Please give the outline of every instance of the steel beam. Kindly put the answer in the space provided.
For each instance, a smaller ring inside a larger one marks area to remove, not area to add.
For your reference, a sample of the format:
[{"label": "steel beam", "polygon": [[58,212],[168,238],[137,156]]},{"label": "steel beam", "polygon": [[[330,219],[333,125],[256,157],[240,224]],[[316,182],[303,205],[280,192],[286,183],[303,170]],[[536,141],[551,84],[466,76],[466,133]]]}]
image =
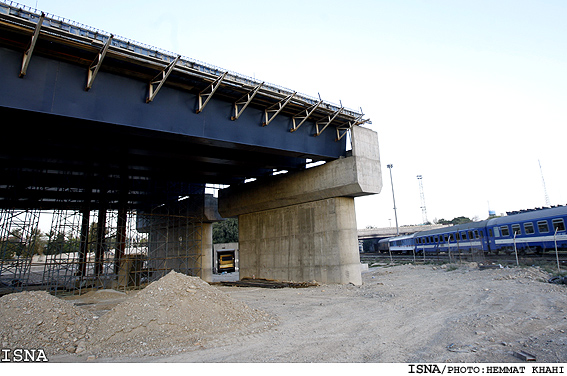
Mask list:
[{"label": "steel beam", "polygon": [[[262,125],[263,126],[267,126],[282,110],[291,100],[295,95],[297,93],[295,92],[265,110],[265,120]],[[272,113],[272,116],[270,117],[270,113]]]},{"label": "steel beam", "polygon": [[178,55],[174,60],[167,65],[162,72],[157,75],[149,84],[149,94],[146,100],[146,103],[153,101],[153,100],[169,76],[173,70],[174,67],[180,58]]},{"label": "steel beam", "polygon": [[[324,118],[323,119],[316,122],[316,131],[315,137],[320,135],[331,123],[343,110],[345,108],[341,107],[340,109],[335,112],[331,115],[328,115]],[[319,127],[322,126],[322,128]]]},{"label": "steel beam", "polygon": [[20,72],[19,77],[22,78],[26,75],[28,66],[30,61],[37,41],[39,37],[41,26],[42,28],[43,21],[46,15],[42,12],[35,29],[32,39],[28,48],[24,54],[21,71]]},{"label": "steel beam", "polygon": [[337,126],[336,130],[337,134],[337,137],[335,141],[338,141],[342,139],[353,126],[358,125],[365,123],[366,122],[361,120],[364,115],[361,109],[361,113],[355,120],[346,122],[341,125]]},{"label": "steel beam", "polygon": [[[231,117],[231,120],[237,120],[246,108],[251,102],[252,100],[264,83],[261,83],[255,87],[250,91],[234,103],[235,113],[235,115]],[[241,106],[240,110],[239,106]]]},{"label": "steel beam", "polygon": [[81,223],[80,241],[79,260],[79,266],[77,272],[77,276],[86,276],[86,272],[88,248],[88,244],[89,240],[88,237],[89,233],[90,215],[90,211],[88,208],[81,211],[82,218]]},{"label": "steel beam", "polygon": [[106,225],[107,211],[106,207],[101,207],[98,212],[98,221],[96,235],[95,263],[94,268],[94,272],[96,276],[98,276],[103,273],[104,261],[104,253],[106,250],[105,235],[106,229]]},{"label": "steel beam", "polygon": [[[322,103],[323,101],[321,100],[314,105],[304,110],[292,117],[292,128],[289,132],[293,132],[297,130],[313,113]],[[298,124],[297,125],[296,120],[300,120]]]},{"label": "steel beam", "polygon": [[95,78],[102,64],[102,62],[105,56],[112,41],[113,35],[111,34],[106,43],[102,49],[97,55],[97,56],[91,64],[88,70],[87,84],[85,90],[87,91],[91,88]]},{"label": "steel beam", "polygon": [[[206,88],[201,91],[198,95],[198,99],[199,107],[196,111],[197,114],[203,111],[204,108],[212,97],[220,85],[220,84],[227,74],[229,72],[227,71],[218,78]],[[205,99],[203,103],[203,98]]]}]

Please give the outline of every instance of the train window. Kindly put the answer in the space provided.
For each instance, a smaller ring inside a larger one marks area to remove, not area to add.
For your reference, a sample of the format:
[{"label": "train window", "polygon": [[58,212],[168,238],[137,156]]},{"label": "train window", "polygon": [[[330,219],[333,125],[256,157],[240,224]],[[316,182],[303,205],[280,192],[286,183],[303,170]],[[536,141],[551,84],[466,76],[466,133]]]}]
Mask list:
[{"label": "train window", "polygon": [[538,231],[541,233],[545,233],[549,232],[549,229],[547,220],[542,220],[544,221],[538,221],[537,223],[538,227]]},{"label": "train window", "polygon": [[466,240],[467,239],[467,235],[466,232],[462,232],[464,233],[461,233],[462,240]]},{"label": "train window", "polygon": [[493,237],[493,230],[492,229],[488,229],[488,233],[489,237]]},{"label": "train window", "polygon": [[532,222],[528,222],[523,224],[525,234],[528,235],[533,234],[535,233],[534,226]]},{"label": "train window", "polygon": [[492,228],[494,229],[494,237],[500,237],[500,229],[497,227]]},{"label": "train window", "polygon": [[508,226],[502,226],[500,227],[502,235],[503,236],[509,236],[510,234]]},{"label": "train window", "polygon": [[454,241],[454,234],[450,234],[449,237],[449,241]]},{"label": "train window", "polygon": [[478,239],[479,237],[478,231],[476,229],[474,232],[475,239]]},{"label": "train window", "polygon": [[442,237],[444,237],[444,241],[447,242],[448,240],[448,235],[446,234]]},{"label": "train window", "polygon": [[552,220],[553,227],[555,231],[565,231],[565,226],[564,222],[562,218],[558,218]]},{"label": "train window", "polygon": [[512,227],[512,233],[516,235],[521,235],[520,225],[518,224],[513,224]]},{"label": "train window", "polygon": [[470,238],[471,240],[474,239],[473,234],[472,230],[471,232],[470,230],[468,233],[469,240]]},{"label": "train window", "polygon": [[434,242],[437,243],[438,243],[439,239],[438,236],[435,236],[434,238]]}]

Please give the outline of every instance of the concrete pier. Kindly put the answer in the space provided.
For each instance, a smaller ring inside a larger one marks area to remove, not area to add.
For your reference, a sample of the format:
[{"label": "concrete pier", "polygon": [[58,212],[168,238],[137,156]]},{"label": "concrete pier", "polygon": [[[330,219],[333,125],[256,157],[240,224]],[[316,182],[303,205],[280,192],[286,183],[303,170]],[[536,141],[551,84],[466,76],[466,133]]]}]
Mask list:
[{"label": "concrete pier", "polygon": [[148,266],[152,271],[152,277],[158,279],[172,270],[190,275],[198,276],[205,281],[212,282],[212,229],[213,223],[222,220],[217,211],[217,200],[210,195],[205,195],[203,192],[181,202],[176,202],[160,207],[161,210],[149,214],[145,213],[138,214],[137,225],[137,231],[148,233]]},{"label": "concrete pier", "polygon": [[306,281],[314,280],[324,283],[346,283],[361,284],[361,279],[354,197],[379,193],[382,186],[377,133],[366,128],[354,127],[352,131],[352,155],[304,171],[275,176],[271,178],[221,190],[219,194],[219,212],[224,217],[239,217],[240,263],[240,277],[263,278],[283,280]]}]

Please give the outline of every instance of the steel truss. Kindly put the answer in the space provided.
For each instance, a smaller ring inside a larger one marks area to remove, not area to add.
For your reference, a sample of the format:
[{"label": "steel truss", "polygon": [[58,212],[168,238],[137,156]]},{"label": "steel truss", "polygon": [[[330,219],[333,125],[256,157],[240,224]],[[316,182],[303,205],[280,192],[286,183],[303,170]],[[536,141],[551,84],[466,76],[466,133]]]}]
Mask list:
[{"label": "steel truss", "polygon": [[[95,58],[87,68],[87,82],[85,90],[90,90],[99,70],[103,65],[107,55],[138,64],[146,68],[150,67],[159,73],[149,81],[146,102],[151,103],[174,71],[177,76],[199,81],[197,113],[201,113],[213,95],[220,89],[225,89],[224,95],[234,96],[234,113],[231,120],[237,120],[250,103],[264,110],[265,116],[262,125],[267,126],[285,107],[289,107],[287,115],[293,117],[293,125],[290,131],[294,132],[311,117],[320,119],[315,124],[317,130],[313,136],[318,136],[329,126],[337,127],[338,136],[335,141],[341,140],[343,135],[341,124],[350,122],[366,123],[370,120],[361,120],[362,114],[350,109],[304,95],[279,86],[258,81],[252,78],[191,59],[179,56],[83,25],[51,15],[39,14],[28,7],[0,3],[0,22],[26,30],[31,34],[31,40],[28,48],[24,53],[20,77],[25,77],[37,41],[42,38],[60,41],[89,51],[103,43],[104,47],[96,52]],[[206,83],[203,89],[202,83]]]}]

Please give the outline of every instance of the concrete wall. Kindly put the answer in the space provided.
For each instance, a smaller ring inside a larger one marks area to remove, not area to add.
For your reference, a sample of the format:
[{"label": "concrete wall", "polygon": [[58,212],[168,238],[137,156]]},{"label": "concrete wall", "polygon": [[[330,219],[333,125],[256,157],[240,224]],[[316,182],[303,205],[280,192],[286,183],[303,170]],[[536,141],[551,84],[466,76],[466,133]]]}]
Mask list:
[{"label": "concrete wall", "polygon": [[316,281],[328,283],[361,283],[360,264],[356,231],[356,222],[353,198],[339,197],[269,210],[239,216],[240,250],[240,278],[248,277],[263,278],[291,281]]},{"label": "concrete wall", "polygon": [[154,272],[153,277],[160,278],[165,275],[171,270],[191,275],[196,275],[205,281],[212,282],[212,223],[200,223],[177,223],[173,226],[163,227],[154,227],[149,233],[149,248],[148,267]]}]

